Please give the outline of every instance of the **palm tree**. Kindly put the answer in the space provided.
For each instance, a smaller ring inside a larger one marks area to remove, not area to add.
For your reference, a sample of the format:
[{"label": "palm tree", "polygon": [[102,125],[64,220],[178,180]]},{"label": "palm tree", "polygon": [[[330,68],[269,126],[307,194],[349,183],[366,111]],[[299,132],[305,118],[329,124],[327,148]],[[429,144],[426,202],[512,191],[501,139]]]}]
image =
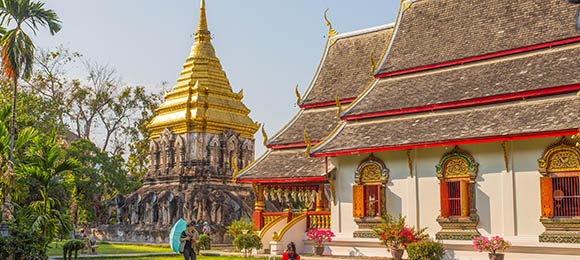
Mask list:
[{"label": "palm tree", "polygon": [[11,131],[11,140],[9,160],[13,162],[14,144],[14,140],[16,133],[15,123],[16,119],[16,106],[18,79],[21,77],[28,80],[31,75],[35,49],[34,44],[31,39],[24,30],[24,26],[28,27],[35,34],[40,26],[47,27],[52,35],[56,34],[61,28],[60,20],[54,11],[50,9],[44,9],[44,2],[35,2],[28,0],[0,0],[0,25],[15,23],[15,27],[5,32],[0,41],[2,60],[1,66],[3,71],[13,82],[12,112]]},{"label": "palm tree", "polygon": [[[7,105],[0,109],[0,205],[2,205],[1,209],[3,214],[8,214],[5,216],[10,220],[12,212],[11,205],[11,193],[17,194],[14,189],[16,184],[16,177],[13,170],[13,161],[8,160],[10,151],[11,141],[10,129],[9,125],[10,121],[11,106]],[[14,147],[17,151],[23,148],[28,144],[37,138],[38,133],[34,128],[27,127],[18,133]]]},{"label": "palm tree", "polygon": [[46,138],[35,138],[33,145],[29,146],[25,154],[25,160],[17,166],[18,172],[36,182],[40,188],[40,193],[42,200],[31,202],[29,209],[30,215],[32,222],[32,228],[40,231],[50,241],[55,238],[57,234],[66,234],[70,229],[70,224],[61,212],[54,208],[56,201],[50,197],[50,192],[59,186],[64,184],[67,177],[65,174],[80,167],[80,163],[76,159],[70,158],[66,159],[60,143],[57,139],[56,133],[54,132]]}]

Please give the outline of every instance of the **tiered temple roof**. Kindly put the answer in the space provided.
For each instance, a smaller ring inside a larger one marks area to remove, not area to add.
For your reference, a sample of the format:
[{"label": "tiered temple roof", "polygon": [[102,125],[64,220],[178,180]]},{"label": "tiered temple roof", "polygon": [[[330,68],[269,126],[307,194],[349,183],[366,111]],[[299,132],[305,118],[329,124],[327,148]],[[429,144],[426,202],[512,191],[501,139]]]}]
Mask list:
[{"label": "tiered temple roof", "polygon": [[329,156],[354,153],[405,149],[454,144],[498,141],[549,136],[576,134],[580,115],[580,100],[575,94],[580,88],[580,76],[574,71],[580,64],[580,34],[576,30],[579,6],[568,1],[518,0],[465,1],[461,0],[410,0],[402,3],[397,23],[382,66],[377,72],[378,82],[359,96],[340,116],[344,120],[329,136],[310,151],[313,156]]},{"label": "tiered temple roof", "polygon": [[184,67],[172,91],[165,94],[165,101],[157,110],[157,114],[148,126],[152,138],[157,138],[167,127],[175,134],[190,132],[199,132],[219,134],[228,129],[234,129],[242,138],[253,139],[258,126],[248,115],[250,111],[242,102],[243,92],[234,93],[218,59],[211,41],[211,34],[208,28],[205,9],[205,1],[202,0],[198,29],[195,34],[195,43],[192,48],[189,56],[186,60]]},{"label": "tiered temple roof", "polygon": [[238,181],[258,181],[262,182],[281,181],[291,182],[295,181],[324,180],[327,173],[331,169],[323,158],[309,158],[304,151],[306,147],[304,131],[307,130],[307,137],[314,144],[320,141],[330,133],[340,122],[337,114],[336,99],[346,106],[375,81],[372,73],[376,67],[373,62],[378,62],[384,54],[386,45],[392,30],[392,25],[385,25],[359,31],[335,35],[331,27],[324,53],[319,66],[312,81],[303,97],[299,99],[300,110],[281,130],[268,140],[266,144],[269,150],[252,164],[241,171],[238,177]]}]

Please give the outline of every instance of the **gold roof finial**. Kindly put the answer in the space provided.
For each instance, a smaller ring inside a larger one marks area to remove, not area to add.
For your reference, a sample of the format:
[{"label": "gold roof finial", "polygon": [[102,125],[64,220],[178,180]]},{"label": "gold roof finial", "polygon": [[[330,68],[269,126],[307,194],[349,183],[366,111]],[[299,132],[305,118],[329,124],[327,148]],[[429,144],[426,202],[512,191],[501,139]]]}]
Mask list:
[{"label": "gold roof finial", "polygon": [[296,104],[299,106],[300,106],[301,100],[301,95],[298,89],[298,83],[296,86],[296,90],[295,90],[297,98],[297,100]]},{"label": "gold roof finial", "polygon": [[312,147],[311,142],[308,136],[307,131],[305,128],[304,133],[304,139],[305,143],[307,146],[305,152],[306,156],[310,157],[310,152]]},{"label": "gold roof finial", "polygon": [[194,46],[192,50],[193,57],[210,58],[216,58],[215,51],[211,43],[211,34],[208,28],[206,11],[205,4],[205,0],[201,0],[199,21],[198,28],[195,33],[195,42]]},{"label": "gold roof finial", "polygon": [[237,180],[237,176],[239,173],[239,171],[234,157],[232,157],[232,161],[231,162],[233,170],[233,173],[232,180],[235,181]]},{"label": "gold roof finial", "polygon": [[374,75],[376,68],[376,64],[373,58],[372,54],[370,55],[371,71],[371,76],[375,77],[374,76]]},{"label": "gold roof finial", "polygon": [[262,124],[261,133],[262,131],[263,138],[263,142],[264,146],[268,147],[267,146],[268,137],[265,130],[265,124]]},{"label": "gold roof finial", "polygon": [[340,119],[342,111],[342,105],[339,99],[338,94],[337,92],[335,99],[336,101],[336,105],[338,109],[337,112],[337,117]]},{"label": "gold roof finial", "polygon": [[198,40],[197,38],[203,36],[209,36],[210,34],[209,30],[208,29],[207,19],[205,5],[205,0],[201,0],[200,11],[200,13],[198,27],[197,31],[195,32],[196,36],[196,41]]},{"label": "gold roof finial", "polygon": [[324,17],[326,25],[329,27],[328,38],[332,37],[339,34],[338,33],[338,32],[334,30],[331,23],[328,19],[327,17],[327,13],[329,9],[327,8],[324,12]]}]

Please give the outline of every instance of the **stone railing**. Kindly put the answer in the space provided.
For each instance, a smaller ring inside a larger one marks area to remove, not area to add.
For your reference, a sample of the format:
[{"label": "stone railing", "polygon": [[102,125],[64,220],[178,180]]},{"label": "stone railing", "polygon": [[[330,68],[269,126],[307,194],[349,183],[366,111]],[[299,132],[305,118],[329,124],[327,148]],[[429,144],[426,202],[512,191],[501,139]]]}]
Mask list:
[{"label": "stone railing", "polygon": [[308,212],[307,215],[307,228],[310,229],[330,229],[331,221],[331,217],[330,212]]}]

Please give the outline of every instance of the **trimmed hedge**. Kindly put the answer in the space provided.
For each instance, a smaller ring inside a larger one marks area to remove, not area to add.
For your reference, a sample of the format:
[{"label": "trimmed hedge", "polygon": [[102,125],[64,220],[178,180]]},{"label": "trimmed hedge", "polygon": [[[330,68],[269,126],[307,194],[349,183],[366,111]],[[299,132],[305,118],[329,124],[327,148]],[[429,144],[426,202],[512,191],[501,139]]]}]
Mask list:
[{"label": "trimmed hedge", "polygon": [[425,241],[409,244],[406,248],[409,258],[409,260],[441,260],[445,253],[445,249],[442,244],[437,242],[431,241]]}]

